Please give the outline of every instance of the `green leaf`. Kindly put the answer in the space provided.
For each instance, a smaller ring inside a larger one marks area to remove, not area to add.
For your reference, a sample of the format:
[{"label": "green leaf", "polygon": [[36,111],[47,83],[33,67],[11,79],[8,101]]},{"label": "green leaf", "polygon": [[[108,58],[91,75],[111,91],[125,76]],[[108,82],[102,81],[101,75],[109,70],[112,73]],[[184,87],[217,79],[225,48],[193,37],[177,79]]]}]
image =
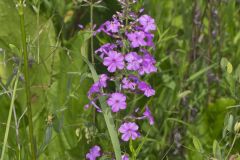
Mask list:
[{"label": "green leaf", "polygon": [[63,126],[63,119],[64,121],[63,114],[60,119],[59,119],[57,115],[55,113],[53,121],[53,128],[57,133],[61,133],[60,132]]},{"label": "green leaf", "polygon": [[227,73],[231,74],[233,70],[233,66],[232,65],[228,60],[228,59],[223,57],[221,60],[221,65],[222,69],[223,69],[227,71]]},{"label": "green leaf", "polygon": [[240,64],[239,64],[235,72],[235,75],[238,82],[240,83]]},{"label": "green leaf", "polygon": [[198,78],[203,74],[209,70],[216,66],[216,64],[213,64],[205,68],[190,76],[187,80],[187,82],[190,82],[197,79]]},{"label": "green leaf", "polygon": [[213,152],[214,158],[219,159],[217,160],[222,160],[223,159],[221,153],[221,151],[218,141],[214,140],[213,145]]},{"label": "green leaf", "polygon": [[234,120],[232,115],[230,115],[228,120],[227,129],[230,133],[231,132],[233,128],[233,126]]},{"label": "green leaf", "polygon": [[193,144],[195,148],[198,152],[202,153],[203,151],[202,145],[200,141],[197,137],[193,136],[192,138],[193,142]]},{"label": "green leaf", "polygon": [[[109,108],[106,104],[106,98],[102,97],[100,97],[99,100],[105,121],[110,136],[114,151],[116,159],[117,160],[121,160],[121,150],[119,141],[118,137],[118,133],[117,133],[113,118],[111,113],[110,106]],[[92,74],[92,76],[95,82],[98,81],[98,76],[96,71],[93,65],[84,57],[82,57],[83,59],[87,64]]]},{"label": "green leaf", "polygon": [[13,44],[9,44],[9,46],[11,50],[14,54],[20,54],[19,48],[18,48],[14,45]]},{"label": "green leaf", "polygon": [[185,91],[180,93],[179,92],[178,97],[179,99],[183,98],[192,93],[192,91],[188,90]]},{"label": "green leaf", "polygon": [[229,61],[227,64],[227,71],[230,75],[232,73],[233,69],[232,65]]}]

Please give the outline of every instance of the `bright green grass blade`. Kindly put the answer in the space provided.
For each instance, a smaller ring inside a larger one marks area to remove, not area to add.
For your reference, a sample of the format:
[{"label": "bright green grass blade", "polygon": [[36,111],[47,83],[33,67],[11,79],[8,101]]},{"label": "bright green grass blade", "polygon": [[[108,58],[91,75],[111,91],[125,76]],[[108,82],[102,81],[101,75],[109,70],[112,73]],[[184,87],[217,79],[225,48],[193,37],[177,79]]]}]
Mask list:
[{"label": "bright green grass blade", "polygon": [[6,128],[4,138],[3,146],[1,156],[1,160],[4,160],[4,155],[7,143],[8,136],[9,134],[11,119],[13,110],[14,102],[15,100],[17,87],[18,83],[19,75],[19,70],[18,72],[15,80],[14,87],[12,97],[9,111],[8,116]]},{"label": "bright green grass blade", "polygon": [[192,81],[202,76],[202,74],[203,74],[217,65],[216,63],[214,64],[213,64],[205,68],[204,68],[201,70],[190,76],[188,80],[187,78],[187,82],[188,82]]},{"label": "bright green grass blade", "polygon": [[[110,136],[114,151],[116,159],[117,160],[121,160],[121,150],[119,141],[118,137],[118,133],[117,133],[113,118],[111,112],[110,108],[108,107],[107,106],[105,102],[106,102],[104,97],[100,97],[99,100],[104,117],[106,125],[107,125],[108,131]],[[95,82],[98,81],[98,76],[96,71],[91,63],[84,57],[82,57],[87,64],[92,74],[92,78],[93,78]]]}]

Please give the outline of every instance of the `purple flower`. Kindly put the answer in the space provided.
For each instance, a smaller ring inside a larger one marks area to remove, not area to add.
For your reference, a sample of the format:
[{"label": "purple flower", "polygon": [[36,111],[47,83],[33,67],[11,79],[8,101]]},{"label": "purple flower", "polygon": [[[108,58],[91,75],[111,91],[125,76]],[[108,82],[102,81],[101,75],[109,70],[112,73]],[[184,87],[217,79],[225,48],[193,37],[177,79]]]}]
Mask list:
[{"label": "purple flower", "polygon": [[138,128],[139,128],[137,124],[133,122],[127,122],[125,123],[124,123],[120,126],[119,131],[121,133],[122,133],[121,139],[124,141],[129,141],[129,139],[130,139],[134,140],[140,136],[139,131],[138,133]]},{"label": "purple flower", "polygon": [[156,30],[155,20],[149,16],[147,15],[143,15],[139,18],[139,22],[143,27],[145,32],[147,32],[151,31]]},{"label": "purple flower", "polygon": [[80,24],[77,26],[81,29],[83,29],[85,27],[81,24]]},{"label": "purple flower", "polygon": [[154,119],[150,110],[148,106],[146,106],[145,112],[143,114],[144,117],[147,118],[151,126],[152,125],[154,124]]},{"label": "purple flower", "polygon": [[110,78],[105,74],[101,74],[99,77],[99,86],[104,88],[107,87],[107,80]]},{"label": "purple flower", "polygon": [[86,154],[86,159],[91,160],[96,160],[96,158],[101,156],[101,152],[100,154],[101,148],[98,146],[97,145],[93,146],[90,150],[89,153]]},{"label": "purple flower", "polygon": [[108,43],[105,44],[100,47],[100,48],[95,51],[96,55],[98,53],[100,53],[100,57],[103,59],[106,55],[108,55],[109,52],[114,50],[114,49],[118,47],[114,44]]},{"label": "purple flower", "polygon": [[140,75],[142,75],[146,73],[147,74],[149,74],[157,71],[157,69],[155,65],[156,61],[155,60],[149,53],[145,53],[142,59],[143,59],[143,60],[138,71]]},{"label": "purple flower", "polygon": [[91,87],[88,92],[88,98],[91,98],[92,95],[96,93],[99,93],[100,91],[99,83],[97,82],[95,83],[91,86]]},{"label": "purple flower", "polygon": [[96,93],[99,93],[101,89],[102,88],[108,87],[107,86],[107,80],[109,79],[107,75],[105,74],[101,74],[99,77],[99,81],[95,82],[91,87],[88,92],[88,96],[90,99],[92,95]]},{"label": "purple flower", "polygon": [[124,58],[122,54],[115,51],[110,51],[107,58],[106,56],[104,59],[103,65],[104,64],[106,66],[108,66],[108,71],[111,72],[115,72],[116,70],[117,69],[122,70],[124,67]]},{"label": "purple flower", "polygon": [[129,156],[125,154],[123,156],[122,154],[121,160],[129,160]]},{"label": "purple flower", "polygon": [[122,84],[122,88],[125,89],[135,90],[137,84],[134,82],[133,82],[129,79],[125,77],[124,79],[123,77]]},{"label": "purple flower", "polygon": [[149,33],[145,33],[146,38],[147,42],[146,40],[147,44],[147,46],[151,47],[155,47],[155,46],[153,42],[154,35]]},{"label": "purple flower", "polygon": [[147,44],[147,42],[145,40],[146,37],[144,32],[142,31],[137,31],[132,33],[128,33],[126,34],[128,38],[128,39],[131,43],[131,46],[134,48],[136,48],[140,46],[146,46]]},{"label": "purple flower", "polygon": [[153,90],[151,86],[146,83],[142,81],[142,83],[141,81],[138,85],[139,90],[140,90],[145,93],[143,94],[147,97],[149,97],[155,95],[155,91],[154,88]]},{"label": "purple flower", "polygon": [[128,70],[132,70],[135,71],[139,69],[140,67],[141,62],[142,64],[142,60],[141,56],[140,56],[135,52],[131,52],[129,53],[125,56],[125,60],[128,62],[127,67]]},{"label": "purple flower", "polygon": [[112,20],[114,21],[107,21],[105,24],[107,29],[105,29],[109,32],[116,33],[119,31],[120,25],[119,21],[116,19]]},{"label": "purple flower", "polygon": [[111,107],[112,111],[113,112],[117,112],[121,109],[124,110],[122,109],[126,109],[126,96],[124,94],[120,93],[115,93],[111,94],[109,99],[107,100],[107,104]]}]

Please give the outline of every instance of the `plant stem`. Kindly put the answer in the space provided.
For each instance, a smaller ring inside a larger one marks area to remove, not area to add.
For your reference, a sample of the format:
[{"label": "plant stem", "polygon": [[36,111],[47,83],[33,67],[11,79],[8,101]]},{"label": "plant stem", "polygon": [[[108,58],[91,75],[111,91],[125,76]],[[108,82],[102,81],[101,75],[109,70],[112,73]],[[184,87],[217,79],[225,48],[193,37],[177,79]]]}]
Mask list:
[{"label": "plant stem", "polygon": [[[92,34],[91,37],[90,41],[91,41],[90,45],[91,51],[91,62],[93,66],[95,66],[94,55],[94,46],[93,35],[94,37],[93,32],[93,0],[91,0],[90,9],[90,16],[91,34]],[[95,127],[96,125],[96,111],[93,107],[93,123]],[[94,131],[95,133],[95,129],[94,127]]]},{"label": "plant stem", "polygon": [[32,160],[36,160],[36,154],[34,146],[33,126],[32,116],[31,99],[30,83],[29,76],[28,59],[27,45],[26,38],[26,33],[24,23],[24,7],[23,0],[19,0],[19,8],[20,24],[22,43],[22,50],[24,58],[24,70],[25,86],[27,111],[29,128],[29,137],[30,141],[31,151]]},{"label": "plant stem", "polygon": [[[212,0],[209,0],[208,3],[208,17],[209,21],[208,28],[208,46],[207,59],[208,57],[207,61],[207,65],[210,66],[211,62],[212,54],[211,56],[212,52],[212,41],[213,43],[212,38],[213,38],[212,35]],[[210,98],[210,80],[209,75],[210,71],[208,71],[207,74],[207,86],[208,90],[207,95],[207,103],[209,102]]]},{"label": "plant stem", "polygon": [[93,65],[95,65],[94,58],[94,48],[93,33],[94,29],[93,28],[93,0],[91,1],[90,10],[90,16],[91,30],[92,35],[91,38],[91,60]]},{"label": "plant stem", "polygon": [[129,147],[131,152],[132,152],[132,156],[131,160],[136,160],[136,152],[134,148],[132,139],[130,139]]},{"label": "plant stem", "polygon": [[1,156],[1,160],[4,160],[4,155],[6,147],[8,137],[10,128],[11,119],[13,111],[14,104],[16,93],[18,83],[19,75],[19,71],[18,71],[14,85],[12,97],[9,111],[8,116],[7,122],[6,129],[5,133],[4,138],[3,146]]},{"label": "plant stem", "polygon": [[235,136],[230,149],[228,152],[227,156],[226,156],[225,160],[227,160],[233,148],[237,138],[237,135],[235,135]]}]

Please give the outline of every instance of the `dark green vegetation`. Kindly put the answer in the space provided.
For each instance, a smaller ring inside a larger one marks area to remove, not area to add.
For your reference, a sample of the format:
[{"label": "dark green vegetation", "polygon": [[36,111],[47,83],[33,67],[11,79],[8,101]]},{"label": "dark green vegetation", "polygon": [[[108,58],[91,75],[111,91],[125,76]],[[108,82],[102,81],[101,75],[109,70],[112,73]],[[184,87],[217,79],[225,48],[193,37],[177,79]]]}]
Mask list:
[{"label": "dark green vegetation", "polygon": [[[150,105],[155,117],[155,125],[150,128],[148,124],[142,123],[141,135],[149,135],[133,143],[137,147],[144,140],[144,144],[137,159],[152,160],[168,159],[173,160],[195,160],[208,159],[225,160],[236,157],[240,149],[238,134],[240,128],[234,127],[240,119],[239,113],[240,101],[240,0],[141,0],[146,12],[155,18],[158,28],[156,35],[156,50],[152,52],[157,59],[159,72],[146,78],[158,92],[148,101],[143,98],[137,99],[133,97],[129,108],[146,104]],[[91,110],[84,111],[83,106],[88,103],[86,94],[93,81],[88,65],[83,61],[84,57],[91,60],[91,9],[81,0],[27,0],[25,10],[25,24],[27,49],[29,56],[28,63],[30,87],[31,91],[30,99],[32,108],[34,135],[34,143],[37,157],[41,160],[76,160],[83,159],[91,146],[99,143],[105,151],[113,151],[104,120],[102,114],[96,114]],[[17,0],[0,0],[0,132],[0,151],[5,150],[1,160],[20,160],[30,159],[31,152],[30,145],[29,125],[25,93],[24,65],[22,38],[19,13],[16,7]],[[111,17],[120,7],[115,0],[103,0],[103,2],[93,7],[93,22],[98,25]],[[94,50],[107,41],[103,37],[94,37]],[[100,66],[97,58],[95,58],[98,73],[103,73],[105,69]],[[122,150],[131,153],[126,145],[122,144]],[[78,23],[86,26],[84,30],[79,30]],[[119,121],[117,118],[116,122],[117,126]],[[5,129],[9,127],[9,132]]]}]

